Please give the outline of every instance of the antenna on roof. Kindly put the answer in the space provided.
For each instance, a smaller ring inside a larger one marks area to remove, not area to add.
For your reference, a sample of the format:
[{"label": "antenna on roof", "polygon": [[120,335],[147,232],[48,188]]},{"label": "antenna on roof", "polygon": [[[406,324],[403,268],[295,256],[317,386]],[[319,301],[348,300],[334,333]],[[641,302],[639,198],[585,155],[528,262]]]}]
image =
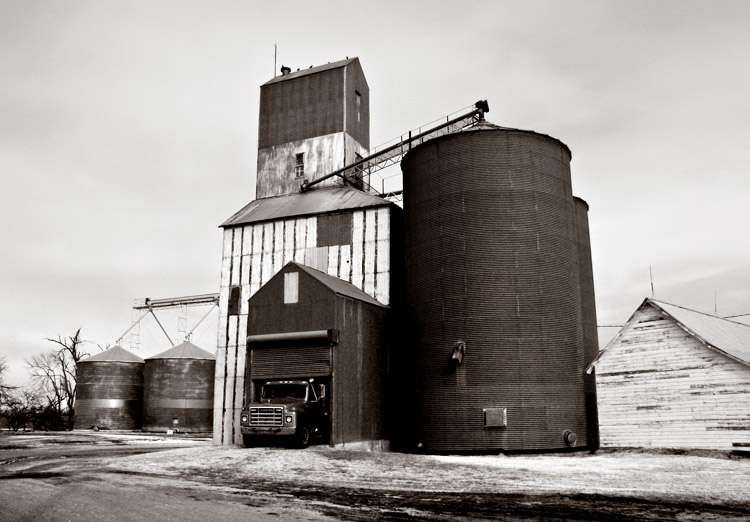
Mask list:
[{"label": "antenna on roof", "polygon": [[654,286],[653,279],[652,268],[653,267],[649,266],[650,280],[651,290],[652,298],[655,297],[654,292]]},{"label": "antenna on roof", "polygon": [[277,45],[275,42],[274,47],[274,78],[276,77],[277,61]]}]

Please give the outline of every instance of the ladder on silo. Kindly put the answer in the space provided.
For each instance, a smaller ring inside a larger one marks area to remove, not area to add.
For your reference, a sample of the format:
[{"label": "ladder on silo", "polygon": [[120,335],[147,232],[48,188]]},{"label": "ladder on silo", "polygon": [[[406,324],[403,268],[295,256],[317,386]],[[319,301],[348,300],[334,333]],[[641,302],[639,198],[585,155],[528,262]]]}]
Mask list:
[{"label": "ladder on silo", "polygon": [[[489,112],[488,102],[484,99],[475,103],[471,111],[451,119],[449,114],[446,119],[424,131],[420,130],[415,134],[411,131],[406,135],[402,135],[397,143],[386,147],[335,171],[309,182],[303,182],[300,187],[301,192],[305,192],[313,186],[335,176],[341,177],[345,182],[356,186],[362,184],[366,192],[376,192],[364,179],[369,179],[372,174],[377,171],[400,162],[402,158],[412,147],[446,134],[454,133],[483,121],[485,112]],[[382,197],[386,194],[378,194]]]}]

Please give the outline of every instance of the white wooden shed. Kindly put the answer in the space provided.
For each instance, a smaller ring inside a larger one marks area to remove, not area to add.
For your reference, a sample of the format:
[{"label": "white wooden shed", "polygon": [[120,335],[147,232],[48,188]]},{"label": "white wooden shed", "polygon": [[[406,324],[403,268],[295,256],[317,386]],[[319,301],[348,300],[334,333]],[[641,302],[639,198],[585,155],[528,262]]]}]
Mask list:
[{"label": "white wooden shed", "polygon": [[652,299],[646,298],[615,337],[589,367],[588,371],[596,370],[601,447],[636,447],[693,448],[731,450],[750,446],[750,326]]}]

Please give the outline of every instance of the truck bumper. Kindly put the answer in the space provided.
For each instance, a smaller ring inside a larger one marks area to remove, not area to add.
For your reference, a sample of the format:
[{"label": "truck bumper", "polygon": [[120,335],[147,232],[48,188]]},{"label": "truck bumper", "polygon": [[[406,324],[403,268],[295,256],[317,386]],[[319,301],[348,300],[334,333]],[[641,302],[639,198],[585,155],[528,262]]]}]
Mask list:
[{"label": "truck bumper", "polygon": [[259,427],[241,426],[241,434],[244,435],[273,436],[293,436],[296,432],[296,427],[292,426],[288,427]]}]

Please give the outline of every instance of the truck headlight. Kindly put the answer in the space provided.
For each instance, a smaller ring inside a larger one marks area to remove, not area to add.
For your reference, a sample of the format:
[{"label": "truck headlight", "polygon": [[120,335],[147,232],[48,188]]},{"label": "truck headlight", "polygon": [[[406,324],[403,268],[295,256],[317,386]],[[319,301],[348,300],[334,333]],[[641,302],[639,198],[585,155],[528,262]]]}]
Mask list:
[{"label": "truck headlight", "polygon": [[285,417],[285,421],[287,424],[291,424],[293,421],[293,417],[292,415],[288,415]]},{"label": "truck headlight", "polygon": [[241,422],[243,423],[247,423],[248,421],[248,416],[247,414],[243,414],[242,416],[241,414]]}]

